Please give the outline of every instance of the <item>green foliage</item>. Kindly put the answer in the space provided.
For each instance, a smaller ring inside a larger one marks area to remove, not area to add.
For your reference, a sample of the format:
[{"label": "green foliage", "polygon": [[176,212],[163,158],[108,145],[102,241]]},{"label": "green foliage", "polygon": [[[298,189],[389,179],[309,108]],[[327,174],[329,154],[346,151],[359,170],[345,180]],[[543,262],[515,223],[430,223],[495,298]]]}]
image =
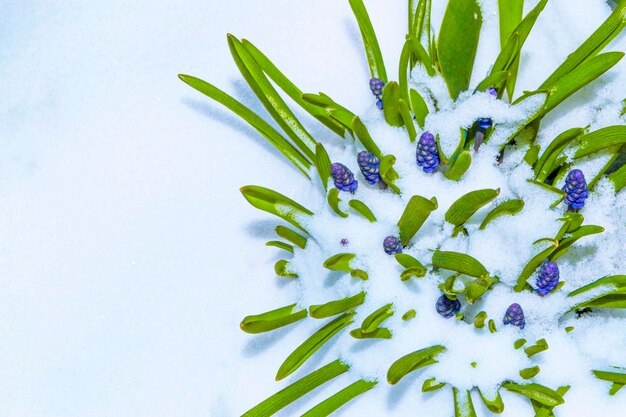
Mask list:
[{"label": "green foliage", "polygon": [[378,384],[376,381],[359,380],[334,394],[311,409],[302,415],[302,417],[326,417],[353,399],[368,391]]},{"label": "green foliage", "polygon": [[482,207],[489,203],[499,195],[500,189],[483,189],[470,192],[466,194],[453,203],[445,214],[445,220],[458,227],[462,225],[478,211]]},{"label": "green foliage", "polygon": [[378,42],[368,14],[362,0],[349,0],[350,5],[357,21],[361,33],[372,78],[378,78],[385,82],[388,81],[386,72],[382,56]]},{"label": "green foliage", "polygon": [[461,253],[448,251],[442,251],[438,250],[433,253],[432,262],[433,266],[454,271],[473,277],[485,277],[489,276],[489,273],[483,265],[477,260],[469,255]]},{"label": "green foliage", "polygon": [[366,295],[365,292],[361,292],[355,295],[338,300],[331,301],[324,304],[316,305],[311,305],[309,308],[309,313],[312,318],[320,319],[330,317],[350,310],[362,304],[365,300]]},{"label": "green foliage", "polygon": [[402,357],[393,363],[390,367],[387,374],[387,379],[390,384],[395,384],[398,382],[409,373],[421,368],[437,363],[435,357],[446,349],[440,345],[433,346],[416,351]]},{"label": "green foliage", "polygon": [[298,216],[313,216],[312,212],[300,204],[277,192],[264,187],[250,185],[241,188],[240,190],[247,201],[256,208],[274,215],[290,223],[305,232],[304,228],[298,221]]},{"label": "green foliage", "polygon": [[327,195],[327,201],[330,207],[335,213],[341,217],[347,218],[349,214],[343,211],[339,208],[339,204],[342,200],[339,197],[339,189],[335,188],[331,188]]},{"label": "green foliage", "polygon": [[490,212],[487,215],[481,224],[480,227],[481,230],[485,229],[488,224],[495,219],[503,215],[514,215],[519,213],[523,209],[524,205],[524,201],[520,199],[515,199],[513,200],[508,200],[502,203],[497,206]]},{"label": "green foliage", "polygon": [[307,313],[306,309],[296,310],[296,303],[288,306],[280,308],[257,315],[246,316],[240,324],[240,327],[244,332],[254,334],[261,333],[277,329],[305,318],[307,317]]},{"label": "green foliage", "polygon": [[438,206],[436,198],[427,199],[421,196],[415,195],[409,201],[397,225],[400,232],[400,238],[403,246],[407,246],[410,241],[419,230],[429,216],[432,211],[436,210]]}]

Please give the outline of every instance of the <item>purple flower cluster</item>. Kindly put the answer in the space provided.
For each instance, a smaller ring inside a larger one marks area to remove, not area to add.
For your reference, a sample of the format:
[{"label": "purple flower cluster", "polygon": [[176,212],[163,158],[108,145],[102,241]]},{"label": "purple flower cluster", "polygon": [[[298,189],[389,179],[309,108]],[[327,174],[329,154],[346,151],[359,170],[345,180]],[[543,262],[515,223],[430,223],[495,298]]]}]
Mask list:
[{"label": "purple flower cluster", "polygon": [[354,193],[358,186],[358,181],[354,179],[354,174],[344,165],[340,163],[333,163],[331,167],[331,173],[334,183],[335,187],[342,191],[346,191]]},{"label": "purple flower cluster", "polygon": [[403,247],[400,239],[395,236],[391,235],[386,237],[383,242],[383,247],[385,252],[389,255],[394,255],[402,252]]},{"label": "purple flower cluster", "polygon": [[504,317],[503,322],[506,325],[512,325],[518,327],[522,330],[525,326],[525,320],[524,313],[520,305],[516,303],[512,303],[507,309]]},{"label": "purple flower cluster", "polygon": [[565,203],[573,209],[579,209],[583,207],[585,203],[585,199],[588,198],[588,190],[586,181],[583,172],[577,168],[569,172],[565,180],[565,184],[562,189],[566,194]]},{"label": "purple flower cluster", "polygon": [[461,305],[460,301],[457,299],[452,300],[445,295],[441,295],[443,296],[439,297],[436,303],[436,309],[438,313],[443,317],[447,319],[452,317],[460,311]]},{"label": "purple flower cluster", "polygon": [[541,266],[536,282],[537,287],[538,287],[537,291],[539,295],[543,296],[549,293],[555,289],[558,285],[559,281],[559,269],[556,263],[548,261],[545,261]]},{"label": "purple flower cluster", "polygon": [[381,181],[381,178],[379,173],[380,161],[377,157],[370,153],[366,151],[362,151],[358,154],[357,161],[360,169],[367,183],[374,185]]},{"label": "purple flower cluster", "polygon": [[416,151],[416,157],[417,165],[421,167],[425,173],[431,173],[435,171],[440,162],[437,143],[434,136],[429,132],[424,132],[419,138]]},{"label": "purple flower cluster", "polygon": [[372,78],[369,83],[370,87],[371,90],[373,94],[377,99],[377,100],[376,104],[378,108],[382,110],[383,108],[382,97],[383,89],[385,85],[385,82],[377,78]]}]

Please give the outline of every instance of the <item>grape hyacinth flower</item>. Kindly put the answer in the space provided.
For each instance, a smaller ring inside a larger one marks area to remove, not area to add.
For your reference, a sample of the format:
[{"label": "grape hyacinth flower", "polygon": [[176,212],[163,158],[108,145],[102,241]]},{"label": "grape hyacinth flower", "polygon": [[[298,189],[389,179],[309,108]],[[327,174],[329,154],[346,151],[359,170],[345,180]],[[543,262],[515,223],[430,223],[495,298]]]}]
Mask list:
[{"label": "grape hyacinth flower", "polygon": [[434,136],[429,132],[424,132],[420,137],[417,145],[416,154],[416,159],[418,166],[422,167],[422,168],[425,173],[432,173],[440,163],[437,143]]},{"label": "grape hyacinth flower", "polygon": [[443,295],[436,301],[436,309],[438,313],[443,317],[447,319],[452,317],[456,315],[460,311],[461,305],[460,301],[457,299],[452,300],[445,295]]},{"label": "grape hyacinth flower", "polygon": [[354,179],[354,174],[344,165],[340,163],[333,163],[331,167],[331,172],[335,187],[342,191],[348,191],[354,193],[358,186],[358,181]]},{"label": "grape hyacinth flower", "polygon": [[548,261],[545,261],[541,266],[537,279],[536,284],[538,288],[537,291],[539,295],[543,296],[547,294],[553,290],[558,286],[559,280],[559,269],[556,263]]},{"label": "grape hyacinth flower", "polygon": [[340,240],[340,244],[343,246],[347,246],[349,244],[349,240],[347,238],[343,238]]},{"label": "grape hyacinth flower", "polygon": [[525,326],[525,322],[524,313],[520,305],[516,303],[512,303],[508,308],[505,314],[503,321],[504,325],[512,325],[518,327],[522,330]]},{"label": "grape hyacinth flower", "polygon": [[566,194],[565,203],[572,209],[579,209],[584,206],[585,200],[588,196],[588,190],[586,181],[583,172],[579,169],[575,169],[569,172],[565,180],[565,184],[562,189]]},{"label": "grape hyacinth flower", "polygon": [[[479,118],[477,121],[478,125],[476,133],[474,144],[474,151],[477,151],[483,142],[486,132],[486,130],[492,126],[492,118]],[[492,97],[497,98],[498,94],[496,88],[490,87],[487,91]]]},{"label": "grape hyacinth flower", "polygon": [[362,151],[358,154],[357,161],[360,169],[367,183],[374,185],[381,181],[379,173],[380,160],[372,154],[366,151]]},{"label": "grape hyacinth flower", "polygon": [[390,235],[385,238],[383,244],[384,251],[389,255],[394,255],[402,252],[403,247],[400,239],[395,236]]},{"label": "grape hyacinth flower", "polygon": [[385,83],[381,80],[377,78],[372,78],[369,83],[370,87],[371,90],[373,94],[377,99],[376,103],[377,107],[381,110],[383,109],[382,96],[382,92],[385,85]]}]

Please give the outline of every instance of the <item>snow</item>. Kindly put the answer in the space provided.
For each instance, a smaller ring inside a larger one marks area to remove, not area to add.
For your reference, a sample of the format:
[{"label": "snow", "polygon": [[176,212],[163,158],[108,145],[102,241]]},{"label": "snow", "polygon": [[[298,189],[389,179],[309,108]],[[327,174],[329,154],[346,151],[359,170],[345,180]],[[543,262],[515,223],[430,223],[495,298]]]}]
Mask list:
[{"label": "snow", "polygon": [[[0,26],[5,46],[0,52],[0,147],[0,195],[4,216],[0,216],[1,348],[0,414],[26,416],[236,416],[303,375],[339,357],[352,366],[350,371],[280,413],[297,415],[360,377],[380,379],[379,385],[341,411],[346,415],[451,415],[452,399],[450,388],[422,395],[421,382],[433,376],[465,390],[478,385],[487,393],[505,378],[521,382],[518,371],[537,362],[542,370],[534,380],[550,387],[572,385],[557,413],[562,416],[613,415],[626,409],[626,395],[607,396],[609,383],[595,379],[588,370],[626,365],[619,353],[625,345],[622,315],[597,312],[580,320],[559,314],[595,293],[567,299],[566,293],[601,276],[624,272],[625,195],[615,195],[608,180],[601,180],[582,212],[586,224],[602,225],[606,232],[584,238],[558,262],[565,288],[544,298],[528,292],[514,293],[509,289],[529,259],[544,248],[533,241],[557,234],[564,206],[546,210],[556,197],[525,181],[533,175],[521,158],[527,149],[523,143],[499,166],[493,162],[501,144],[543,102],[540,94],[514,108],[485,94],[462,94],[456,103],[449,101],[443,80],[428,80],[419,67],[413,73],[416,88],[431,91],[443,110],[426,118],[426,128],[438,133],[446,155],[457,147],[459,130],[480,117],[491,116],[499,131],[473,157],[472,167],[458,184],[415,169],[415,150],[403,130],[386,126],[367,88],[368,71],[358,32],[347,2],[213,1],[108,2],[88,5],[73,1],[51,3],[33,0],[7,2]],[[314,137],[322,139],[333,160],[347,164],[361,183],[355,197],[368,204],[379,220],[373,225],[346,207],[351,195],[340,193],[348,219],[341,219],[325,206],[325,196],[292,168],[251,129],[216,104],[190,90],[175,77],[180,72],[197,75],[241,99],[255,111],[262,110],[237,73],[225,41],[226,32],[249,39],[305,92],[323,91],[361,116],[384,153],[395,154],[403,197],[365,185],[354,158],[361,147],[342,140],[294,109]],[[445,272],[403,282],[398,278],[402,268],[381,250],[384,237],[393,234],[408,198],[415,194],[437,198],[439,206],[405,252],[428,264],[434,248],[464,252],[478,258],[500,282],[475,305],[463,307],[467,321],[484,309],[497,324],[496,334],[438,316],[434,307]],[[395,314],[383,324],[394,332],[392,340],[354,340],[345,333],[330,341],[286,381],[274,382],[275,373],[287,354],[326,321],[310,319],[269,334],[252,336],[239,331],[240,318],[297,302],[304,307],[352,295],[366,288],[368,295],[349,330],[380,306],[393,302]],[[611,11],[602,0],[552,0],[546,7],[524,47],[516,92],[534,89]],[[280,222],[246,204],[238,189],[247,183],[271,187],[317,212],[307,225],[314,239],[290,261],[301,277],[294,281],[274,276],[272,264],[284,255],[262,243],[275,239],[274,226]],[[544,119],[537,142],[544,146],[566,128],[590,126],[591,131],[622,122],[621,101],[626,95],[626,61],[572,97]],[[406,26],[406,2],[366,2],[391,75],[394,71]],[[468,221],[469,237],[450,238],[452,227],[443,220],[447,208],[460,196],[478,188],[500,188],[500,196]],[[438,364],[410,375],[391,388],[384,380],[389,365],[400,356],[436,343],[447,347]],[[483,31],[471,85],[483,79],[499,50],[496,0],[483,0]],[[359,255],[353,265],[367,270],[371,279],[364,281],[320,267],[326,258],[341,251]],[[527,203],[521,213],[496,219],[484,230],[477,230],[486,213],[498,203],[519,196]],[[513,301],[523,305],[528,326],[522,331],[501,325],[502,314]],[[525,399],[502,390],[506,416],[533,415]],[[550,348],[530,360],[511,344],[522,336],[531,344],[545,336]],[[591,179],[607,160],[602,158],[585,158],[574,163]],[[433,2],[433,27],[439,28],[446,2]],[[621,36],[605,50],[626,50],[626,40]],[[478,416],[489,415],[474,392]],[[401,315],[414,308],[416,318],[403,322]],[[525,14],[537,3],[526,1]]]}]

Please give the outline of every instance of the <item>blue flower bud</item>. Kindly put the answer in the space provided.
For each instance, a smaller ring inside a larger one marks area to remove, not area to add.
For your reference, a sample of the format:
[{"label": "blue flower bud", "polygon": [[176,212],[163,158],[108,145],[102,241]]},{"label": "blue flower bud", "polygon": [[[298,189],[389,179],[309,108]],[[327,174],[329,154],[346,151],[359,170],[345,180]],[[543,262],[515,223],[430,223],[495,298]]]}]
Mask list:
[{"label": "blue flower bud", "polygon": [[331,173],[334,183],[335,187],[343,191],[355,192],[358,186],[358,181],[354,179],[354,175],[347,167],[340,163],[333,163],[331,167]]},{"label": "blue flower bud", "polygon": [[541,266],[536,282],[537,287],[538,287],[537,291],[539,295],[543,296],[547,294],[556,288],[559,282],[559,269],[556,263],[548,261],[545,261]]},{"label": "blue flower bud", "polygon": [[428,132],[424,132],[420,137],[417,145],[416,156],[417,165],[421,167],[425,173],[432,173],[440,163],[437,143],[434,136]]},{"label": "blue flower bud", "polygon": [[379,174],[380,161],[377,157],[370,153],[366,151],[362,151],[358,154],[357,161],[360,169],[362,173],[365,178],[366,182],[372,185],[376,184],[382,180]]},{"label": "blue flower bud", "polygon": [[457,299],[451,300],[445,295],[441,295],[443,296],[439,297],[436,303],[436,309],[438,313],[443,317],[447,319],[452,317],[456,315],[460,311],[461,305],[460,301]]},{"label": "blue flower bud", "polygon": [[566,194],[565,203],[574,209],[579,209],[583,207],[585,203],[585,199],[588,198],[588,190],[586,181],[583,172],[577,168],[569,172],[565,180],[565,184],[562,189]]},{"label": "blue flower bud", "polygon": [[402,253],[402,249],[403,249],[401,241],[396,236],[392,236],[392,235],[385,238],[383,244],[384,251],[389,255],[394,255],[400,253]]},{"label": "blue flower bud", "polygon": [[509,306],[505,314],[503,321],[504,325],[512,325],[518,327],[522,330],[525,326],[525,322],[524,313],[520,305],[516,303]]},{"label": "blue flower bud", "polygon": [[382,97],[383,89],[385,85],[385,83],[381,80],[377,78],[371,78],[369,84],[370,88],[373,94],[376,98],[381,99]]},{"label": "blue flower bud", "polygon": [[383,110],[383,104],[382,99],[378,99],[376,102],[376,106],[381,110]]}]

